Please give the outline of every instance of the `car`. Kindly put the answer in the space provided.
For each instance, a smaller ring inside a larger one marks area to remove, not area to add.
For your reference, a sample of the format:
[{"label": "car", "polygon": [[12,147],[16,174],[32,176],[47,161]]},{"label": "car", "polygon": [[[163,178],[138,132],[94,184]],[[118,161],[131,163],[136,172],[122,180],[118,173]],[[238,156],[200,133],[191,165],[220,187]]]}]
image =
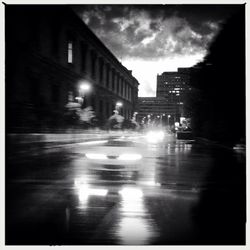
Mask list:
[{"label": "car", "polygon": [[118,139],[112,139],[107,141],[100,145],[96,145],[85,150],[84,154],[84,158],[88,165],[92,169],[98,170],[120,171],[138,171],[138,166],[142,163],[143,157],[143,150],[144,148],[142,143],[135,142],[124,138]]},{"label": "car", "polygon": [[151,129],[146,132],[146,140],[147,142],[152,144],[156,144],[160,143],[164,141],[165,134],[163,130],[161,129]]}]

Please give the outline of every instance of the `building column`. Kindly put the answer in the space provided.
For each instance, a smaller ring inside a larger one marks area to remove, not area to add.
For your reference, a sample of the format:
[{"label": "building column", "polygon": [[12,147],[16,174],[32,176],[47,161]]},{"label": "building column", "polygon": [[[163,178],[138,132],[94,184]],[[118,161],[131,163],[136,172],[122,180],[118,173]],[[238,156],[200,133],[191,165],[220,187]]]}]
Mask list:
[{"label": "building column", "polygon": [[120,96],[123,97],[123,78],[121,75],[120,84]]},{"label": "building column", "polygon": [[126,91],[125,93],[126,87],[126,82],[127,81],[123,80],[123,98],[127,99],[126,98]]},{"label": "building column", "polygon": [[95,68],[95,76],[96,82],[99,86],[101,84],[100,77],[100,71],[99,73],[100,65],[100,57],[97,53],[96,55]]},{"label": "building column", "polygon": [[116,71],[114,73],[114,93],[118,94],[117,91],[117,84],[118,80],[117,82],[118,78],[118,75]]},{"label": "building column", "polygon": [[86,47],[86,57],[85,61],[86,65],[85,66],[85,70],[88,76],[89,75],[90,77],[91,73],[91,66],[92,60],[91,55],[91,51],[89,47]]}]

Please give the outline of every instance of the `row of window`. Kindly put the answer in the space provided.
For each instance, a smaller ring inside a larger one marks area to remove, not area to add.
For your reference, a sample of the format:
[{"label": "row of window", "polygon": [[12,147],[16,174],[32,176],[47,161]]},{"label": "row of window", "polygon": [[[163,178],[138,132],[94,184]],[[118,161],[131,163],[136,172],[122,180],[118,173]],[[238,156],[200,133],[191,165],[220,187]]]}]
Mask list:
[{"label": "row of window", "polygon": [[[104,58],[100,57],[93,48],[91,48],[87,42],[83,41],[77,41],[76,36],[73,32],[65,32],[65,37],[67,44],[67,63],[73,67],[77,64],[79,64],[79,69],[78,69],[80,73],[89,73],[92,79],[94,80],[104,87],[109,89],[123,98],[127,100],[132,101],[133,97],[133,91],[132,87],[127,79],[120,73],[111,66],[111,64],[104,60]],[[48,52],[57,60],[63,55],[65,50],[61,51],[60,46],[62,43],[63,38],[62,33],[64,33],[60,24],[56,22],[50,25],[50,48]],[[33,45],[40,51],[41,42],[41,38],[39,35],[39,27],[37,24],[36,27],[30,36],[31,36]]]},{"label": "row of window", "polygon": [[[87,105],[91,105],[95,111],[99,110],[97,115],[102,116],[108,117],[113,114],[112,113],[115,108],[115,104],[112,103],[107,101],[100,100],[97,102],[93,97],[90,101],[86,100],[85,99],[85,104]],[[38,105],[42,103],[44,104],[45,100],[40,93],[41,89],[40,90],[41,86],[40,81],[34,78],[30,78],[29,81],[29,95],[31,103],[34,104]],[[50,101],[55,105],[59,105],[60,101],[61,94],[59,85],[55,84],[51,84],[49,90]],[[132,112],[130,109],[122,108],[120,111],[121,114],[125,116],[125,118],[131,118],[132,114]],[[74,95],[73,92],[69,91],[68,96],[72,96],[71,101],[75,100],[74,99]]]},{"label": "row of window", "polygon": [[[84,42],[80,42],[80,67],[82,72],[90,71],[91,78],[95,80],[105,87],[111,90],[115,93],[128,100],[132,101],[133,98],[132,93],[132,88],[124,77],[113,68],[111,66],[109,63],[105,63],[104,59],[102,57],[98,57],[97,53],[92,49]],[[68,39],[67,47],[68,45],[68,64],[73,65],[75,62],[76,48],[75,44],[76,44],[75,40],[72,37]]]}]

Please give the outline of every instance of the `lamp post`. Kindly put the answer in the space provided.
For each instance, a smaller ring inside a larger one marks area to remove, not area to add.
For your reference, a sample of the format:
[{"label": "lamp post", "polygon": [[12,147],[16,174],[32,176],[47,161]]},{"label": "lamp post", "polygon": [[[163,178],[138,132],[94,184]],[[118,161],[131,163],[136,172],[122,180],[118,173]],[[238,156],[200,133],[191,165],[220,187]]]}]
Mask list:
[{"label": "lamp post", "polygon": [[172,115],[168,115],[168,128],[170,128],[169,120],[171,116]]},{"label": "lamp post", "polygon": [[79,88],[79,96],[75,98],[81,105],[83,107],[84,100],[85,94],[89,92],[91,88],[91,85],[87,82],[85,82],[81,84]]},{"label": "lamp post", "polygon": [[[161,116],[161,126],[162,124],[162,127],[165,122],[165,114],[164,112]],[[164,120],[163,118],[164,116]]]},{"label": "lamp post", "polygon": [[119,101],[117,102],[116,103],[115,109],[119,112],[120,109],[123,105],[123,103]]}]

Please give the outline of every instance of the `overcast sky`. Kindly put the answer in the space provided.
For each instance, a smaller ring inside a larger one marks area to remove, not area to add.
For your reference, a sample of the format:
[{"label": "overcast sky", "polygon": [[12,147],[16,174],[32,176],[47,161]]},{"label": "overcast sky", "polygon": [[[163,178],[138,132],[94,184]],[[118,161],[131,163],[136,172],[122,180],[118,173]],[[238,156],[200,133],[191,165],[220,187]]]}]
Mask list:
[{"label": "overcast sky", "polygon": [[237,6],[233,5],[82,5],[74,8],[83,20],[121,62],[124,66],[130,70],[140,83],[139,92],[139,96],[155,96],[156,90],[156,76],[166,71],[176,71],[178,67],[190,67],[203,59],[206,54],[209,45],[220,30],[221,24],[235,11]]}]

